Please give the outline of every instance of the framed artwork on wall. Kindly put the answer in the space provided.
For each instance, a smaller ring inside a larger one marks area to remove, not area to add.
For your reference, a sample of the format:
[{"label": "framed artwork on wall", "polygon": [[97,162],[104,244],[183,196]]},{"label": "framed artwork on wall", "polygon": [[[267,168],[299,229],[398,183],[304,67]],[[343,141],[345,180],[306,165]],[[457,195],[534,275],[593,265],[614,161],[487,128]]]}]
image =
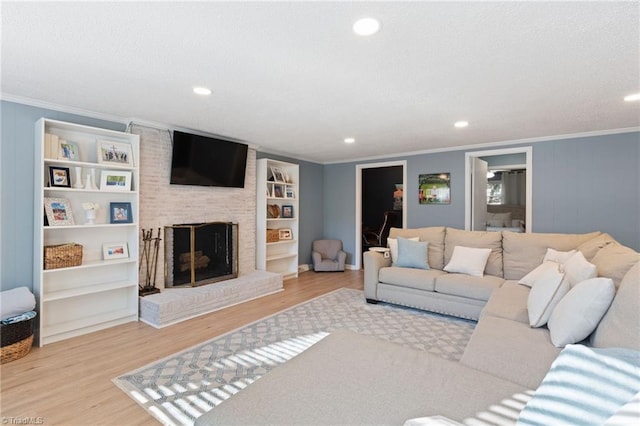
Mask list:
[{"label": "framed artwork on wall", "polygon": [[433,174],[419,174],[419,203],[422,204],[443,205],[450,204],[451,200],[450,187],[450,173],[437,173]]}]

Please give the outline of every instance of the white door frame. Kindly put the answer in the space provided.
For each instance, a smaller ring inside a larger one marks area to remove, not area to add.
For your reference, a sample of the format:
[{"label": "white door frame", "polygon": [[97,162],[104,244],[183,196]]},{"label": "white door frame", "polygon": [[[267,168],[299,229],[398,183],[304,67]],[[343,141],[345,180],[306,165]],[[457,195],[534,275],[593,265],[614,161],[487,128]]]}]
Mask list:
[{"label": "white door frame", "polygon": [[533,209],[532,200],[532,183],[533,177],[532,154],[532,146],[525,147],[509,148],[481,151],[465,152],[465,229],[470,231],[472,222],[471,201],[471,164],[472,158],[479,157],[492,156],[521,153],[525,153],[526,173],[526,204],[525,217],[526,233],[532,232],[533,228],[532,213]]},{"label": "white door frame", "polygon": [[403,166],[403,193],[402,225],[405,229],[407,225],[407,161],[403,160],[386,162],[361,164],[356,165],[356,171],[355,220],[355,249],[354,258],[355,262],[354,269],[359,270],[362,266],[362,229],[362,169],[396,166]]}]

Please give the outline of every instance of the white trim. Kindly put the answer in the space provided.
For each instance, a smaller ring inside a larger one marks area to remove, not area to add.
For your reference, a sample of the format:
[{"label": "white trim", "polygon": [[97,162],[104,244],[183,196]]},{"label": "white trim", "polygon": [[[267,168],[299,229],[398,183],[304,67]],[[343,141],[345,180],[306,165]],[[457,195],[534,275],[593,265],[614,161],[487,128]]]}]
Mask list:
[{"label": "white trim", "polygon": [[471,227],[471,162],[473,158],[489,156],[504,155],[518,153],[525,153],[526,184],[525,182],[526,192],[526,201],[525,220],[526,232],[532,232],[533,228],[532,214],[533,208],[532,199],[533,201],[532,192],[533,171],[532,158],[532,146],[520,147],[480,151],[471,151],[465,153],[465,229],[470,231]]},{"label": "white trim", "polygon": [[355,202],[355,252],[353,257],[354,263],[354,269],[359,270],[362,265],[362,216],[362,169],[398,166],[403,166],[403,193],[402,227],[406,229],[407,223],[407,164],[407,160],[398,160],[392,161],[375,163],[359,164],[356,165],[356,183],[355,187],[356,191]]}]

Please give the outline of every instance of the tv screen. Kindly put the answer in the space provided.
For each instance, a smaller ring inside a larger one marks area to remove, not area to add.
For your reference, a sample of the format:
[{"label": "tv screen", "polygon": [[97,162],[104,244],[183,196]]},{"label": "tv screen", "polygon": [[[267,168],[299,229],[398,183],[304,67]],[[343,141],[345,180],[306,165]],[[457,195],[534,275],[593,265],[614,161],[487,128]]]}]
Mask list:
[{"label": "tv screen", "polygon": [[196,135],[178,131],[173,131],[173,140],[171,172],[170,184],[230,187],[244,188],[246,164],[248,145],[226,140]]}]

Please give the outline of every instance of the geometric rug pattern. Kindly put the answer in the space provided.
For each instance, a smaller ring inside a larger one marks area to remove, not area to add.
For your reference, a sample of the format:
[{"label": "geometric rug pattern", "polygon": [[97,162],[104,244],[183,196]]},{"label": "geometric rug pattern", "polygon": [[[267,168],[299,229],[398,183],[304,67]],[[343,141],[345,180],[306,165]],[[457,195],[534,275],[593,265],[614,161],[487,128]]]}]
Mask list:
[{"label": "geometric rug pattern", "polygon": [[335,330],[346,329],[428,352],[449,360],[459,360],[475,327],[475,322],[418,310],[383,304],[366,304],[362,290],[342,288],[267,317],[137,369],[112,380],[117,385],[164,425],[192,425],[195,419],[252,383],[268,372],[302,352]]}]

